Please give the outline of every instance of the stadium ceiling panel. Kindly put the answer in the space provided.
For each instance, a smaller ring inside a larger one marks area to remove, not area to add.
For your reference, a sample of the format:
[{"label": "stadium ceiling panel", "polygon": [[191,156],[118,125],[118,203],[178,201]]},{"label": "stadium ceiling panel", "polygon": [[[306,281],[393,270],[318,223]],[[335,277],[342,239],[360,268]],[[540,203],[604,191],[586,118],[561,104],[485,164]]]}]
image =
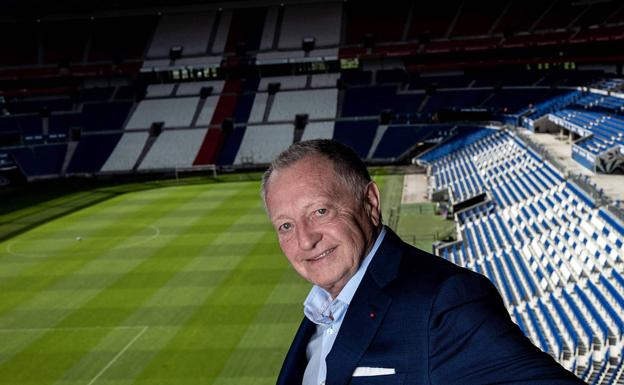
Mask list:
[{"label": "stadium ceiling panel", "polygon": [[119,11],[123,12],[141,9],[146,9],[158,7],[183,7],[208,5],[212,7],[230,7],[234,5],[238,7],[279,4],[314,2],[316,0],[225,0],[142,0],[59,0],[55,1],[41,0],[1,0],[3,19],[18,18],[41,18],[46,16],[62,14],[84,15],[94,12]]}]

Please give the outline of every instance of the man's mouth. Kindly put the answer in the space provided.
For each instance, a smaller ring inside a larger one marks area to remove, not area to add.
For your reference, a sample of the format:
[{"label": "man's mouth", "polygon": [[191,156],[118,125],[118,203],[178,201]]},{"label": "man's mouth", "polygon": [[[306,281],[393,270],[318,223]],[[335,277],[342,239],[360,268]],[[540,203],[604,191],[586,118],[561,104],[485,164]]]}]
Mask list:
[{"label": "man's mouth", "polygon": [[308,261],[312,262],[317,261],[325,257],[333,252],[336,248],[337,247],[334,247],[327,250],[315,257],[308,259]]}]

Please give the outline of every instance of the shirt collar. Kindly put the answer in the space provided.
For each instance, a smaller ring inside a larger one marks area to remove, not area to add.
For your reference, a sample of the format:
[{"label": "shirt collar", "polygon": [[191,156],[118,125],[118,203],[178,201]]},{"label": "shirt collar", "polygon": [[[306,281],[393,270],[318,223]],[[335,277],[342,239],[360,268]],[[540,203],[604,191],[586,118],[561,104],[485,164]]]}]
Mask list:
[{"label": "shirt collar", "polygon": [[332,303],[338,301],[348,306],[350,303],[367,269],[383,240],[387,231],[383,225],[381,230],[369,253],[365,257],[356,272],[348,281],[335,300],[331,298],[331,296],[327,291],[316,285],[314,285],[304,303],[304,315],[311,321],[318,324],[323,323],[330,323],[332,320],[330,316],[330,307]]}]

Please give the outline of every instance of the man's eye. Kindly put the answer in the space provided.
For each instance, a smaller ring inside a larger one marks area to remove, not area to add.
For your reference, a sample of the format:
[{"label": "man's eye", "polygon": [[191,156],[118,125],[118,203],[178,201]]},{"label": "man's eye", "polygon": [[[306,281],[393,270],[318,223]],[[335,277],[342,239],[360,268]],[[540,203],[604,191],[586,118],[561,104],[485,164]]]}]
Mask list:
[{"label": "man's eye", "polygon": [[292,224],[288,223],[283,223],[285,224],[280,225],[278,229],[280,231],[287,231],[291,229],[292,228]]},{"label": "man's eye", "polygon": [[316,211],[318,215],[324,215],[326,214],[328,210],[325,208],[319,208],[321,209],[317,209]]}]

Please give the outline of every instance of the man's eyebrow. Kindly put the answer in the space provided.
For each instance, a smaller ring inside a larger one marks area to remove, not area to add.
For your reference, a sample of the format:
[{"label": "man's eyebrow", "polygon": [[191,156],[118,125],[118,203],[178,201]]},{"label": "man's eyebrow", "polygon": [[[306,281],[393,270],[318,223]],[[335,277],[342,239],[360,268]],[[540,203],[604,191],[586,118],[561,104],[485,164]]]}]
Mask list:
[{"label": "man's eyebrow", "polygon": [[[318,199],[303,206],[302,209],[304,212],[308,210],[312,207],[321,205],[322,206],[330,206],[332,205],[331,200],[325,197],[319,197]],[[273,216],[271,217],[271,221],[277,221],[281,219],[291,219],[291,216],[284,214],[278,214],[280,215]]]},{"label": "man's eyebrow", "polygon": [[319,205],[323,206],[327,206],[331,205],[331,200],[323,196],[319,196],[317,199],[310,203],[309,203],[302,208],[306,210],[307,210],[314,206],[319,206]]},{"label": "man's eyebrow", "polygon": [[271,221],[277,221],[282,219],[289,218],[286,215],[282,214],[281,214],[280,215],[272,217],[271,216]]}]

